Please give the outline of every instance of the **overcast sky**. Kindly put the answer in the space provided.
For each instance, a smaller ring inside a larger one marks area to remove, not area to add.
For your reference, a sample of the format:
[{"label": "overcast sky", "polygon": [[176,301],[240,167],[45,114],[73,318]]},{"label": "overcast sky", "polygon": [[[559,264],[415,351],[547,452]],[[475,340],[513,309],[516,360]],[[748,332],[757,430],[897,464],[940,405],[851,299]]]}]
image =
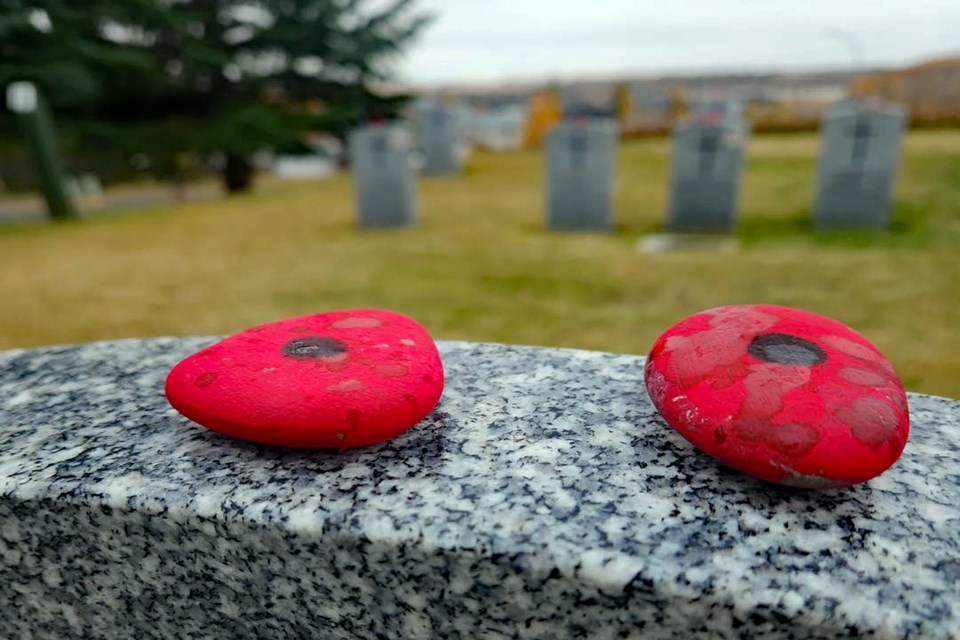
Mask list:
[{"label": "overcast sky", "polygon": [[420,0],[420,5],[437,15],[433,24],[399,64],[400,80],[419,83],[465,82],[552,78],[627,73],[651,74],[678,71],[842,67],[857,59],[861,64],[913,62],[948,52],[960,53],[960,0]]}]

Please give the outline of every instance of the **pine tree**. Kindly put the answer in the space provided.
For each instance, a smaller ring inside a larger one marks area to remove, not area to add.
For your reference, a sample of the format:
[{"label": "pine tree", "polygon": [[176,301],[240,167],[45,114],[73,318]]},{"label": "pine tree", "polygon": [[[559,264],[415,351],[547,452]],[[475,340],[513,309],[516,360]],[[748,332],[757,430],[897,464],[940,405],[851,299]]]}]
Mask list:
[{"label": "pine tree", "polygon": [[94,141],[148,154],[162,171],[173,172],[177,155],[184,152],[221,152],[225,157],[224,180],[230,192],[249,188],[252,176],[250,156],[260,148],[289,149],[298,146],[304,130],[323,130],[339,135],[363,117],[393,115],[399,101],[378,97],[369,88],[372,83],[388,78],[392,60],[409,45],[430,19],[415,9],[413,0],[397,0],[387,5],[366,0],[90,0],[0,0],[0,85],[22,78],[35,81],[61,116],[75,122]]}]

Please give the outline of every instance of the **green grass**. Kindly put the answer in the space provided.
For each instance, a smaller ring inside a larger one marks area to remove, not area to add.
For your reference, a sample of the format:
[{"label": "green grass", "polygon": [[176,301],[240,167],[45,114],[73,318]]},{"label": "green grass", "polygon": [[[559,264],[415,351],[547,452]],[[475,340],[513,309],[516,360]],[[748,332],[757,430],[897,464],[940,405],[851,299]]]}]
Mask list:
[{"label": "green grass", "polygon": [[817,142],[812,135],[763,136],[752,140],[742,199],[741,249],[734,253],[639,254],[634,248],[639,234],[659,230],[666,202],[668,140],[650,140],[628,143],[621,149],[617,206],[618,232],[612,235],[552,234],[542,228],[545,193],[542,155],[536,151],[474,157],[465,178],[421,180],[422,224],[419,229],[364,233],[355,229],[351,184],[347,176],[311,183],[268,183],[250,196],[70,224],[9,227],[0,230],[0,293],[6,302],[0,318],[0,348],[141,336],[227,333],[282,317],[348,307],[375,306],[400,310],[420,320],[438,338],[565,346],[644,354],[660,332],[687,314],[722,304],[761,302],[798,306],[841,319],[862,332],[889,355],[911,390],[960,397],[960,131],[910,133],[899,186],[895,228],[889,233],[814,235],[809,220]]}]

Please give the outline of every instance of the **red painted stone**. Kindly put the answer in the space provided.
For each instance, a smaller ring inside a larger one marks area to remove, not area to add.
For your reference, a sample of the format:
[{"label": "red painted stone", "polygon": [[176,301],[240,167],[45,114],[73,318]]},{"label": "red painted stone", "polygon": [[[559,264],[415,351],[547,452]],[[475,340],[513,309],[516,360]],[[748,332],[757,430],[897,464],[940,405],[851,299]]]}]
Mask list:
[{"label": "red painted stone", "polygon": [[909,419],[905,392],[889,360],[861,335],[838,321],[806,311],[771,305],[746,305],[715,308],[689,317],[671,327],[655,343],[646,363],[645,380],[650,397],[667,422],[697,447],[724,464],[766,481],[804,488],[835,488],[867,481],[888,469],[899,457],[908,439]]},{"label": "red painted stone", "polygon": [[386,441],[414,425],[430,413],[441,397],[444,381],[442,364],[432,337],[415,320],[391,311],[361,309],[298,317],[258,326],[230,337],[184,359],[172,369],[166,380],[166,398],[180,413],[203,426],[231,436],[265,444],[296,447],[346,449]]}]

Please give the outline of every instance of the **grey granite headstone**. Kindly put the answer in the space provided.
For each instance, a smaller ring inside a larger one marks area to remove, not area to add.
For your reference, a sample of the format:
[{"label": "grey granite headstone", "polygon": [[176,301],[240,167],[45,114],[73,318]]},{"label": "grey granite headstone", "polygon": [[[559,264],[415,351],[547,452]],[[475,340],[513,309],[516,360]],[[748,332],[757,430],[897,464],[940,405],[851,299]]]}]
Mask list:
[{"label": "grey granite headstone", "polygon": [[717,466],[661,421],[643,389],[643,358],[590,352],[463,343],[439,343],[448,379],[443,398],[430,418],[388,443],[340,454],[272,448],[237,441],[194,425],[171,410],[163,396],[164,377],[177,361],[213,341],[208,338],[129,341],[0,353],[0,639],[50,640],[74,638],[482,640],[486,639],[745,638],[956,638],[960,623],[960,401],[910,394],[912,433],[901,460],[883,476],[847,491],[787,491]]},{"label": "grey granite headstone", "polygon": [[454,110],[438,105],[425,105],[419,109],[418,113],[421,142],[424,158],[423,172],[428,175],[451,175],[460,173],[462,168],[459,150],[462,141],[462,128]]},{"label": "grey granite headstone", "polygon": [[411,137],[405,126],[398,124],[371,124],[355,130],[350,137],[349,144],[360,225],[365,228],[396,227],[410,226],[416,223],[417,213],[416,184],[411,155]]},{"label": "grey granite headstone", "polygon": [[838,103],[831,109],[822,124],[817,196],[814,210],[815,226],[822,228],[885,228],[889,225],[893,201],[893,194],[902,136],[906,123],[906,113],[900,106],[886,104],[849,100]]},{"label": "grey granite headstone", "polygon": [[674,129],[667,229],[672,232],[714,233],[730,232],[735,228],[744,152],[748,130],[746,124],[723,113],[709,113],[696,116],[679,122]]},{"label": "grey granite headstone", "polygon": [[613,192],[617,135],[616,123],[607,119],[590,118],[567,121],[556,127],[549,134],[547,144],[548,200],[548,223],[550,228],[556,230],[609,231],[613,226]]}]

